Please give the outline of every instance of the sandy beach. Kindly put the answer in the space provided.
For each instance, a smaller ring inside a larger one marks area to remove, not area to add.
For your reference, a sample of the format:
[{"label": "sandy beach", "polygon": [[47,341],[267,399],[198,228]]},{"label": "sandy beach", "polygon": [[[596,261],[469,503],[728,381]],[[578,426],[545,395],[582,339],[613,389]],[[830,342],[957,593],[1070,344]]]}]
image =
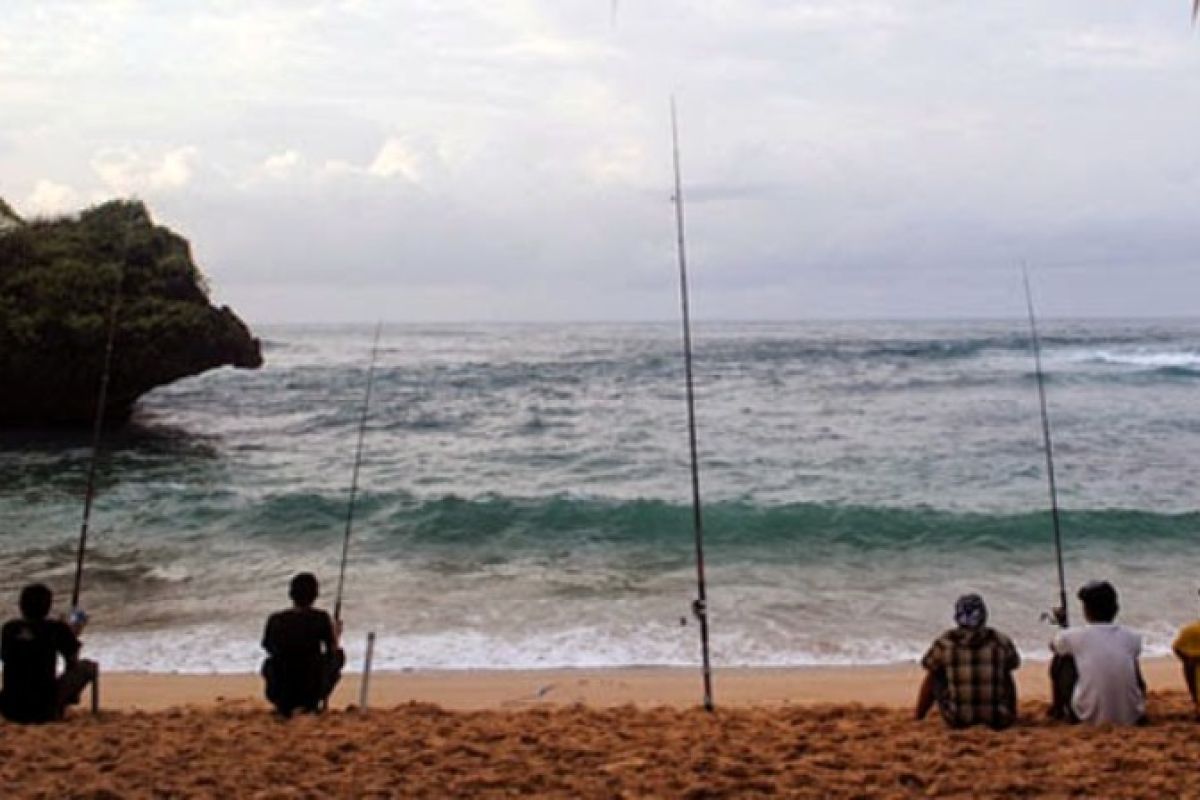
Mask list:
[{"label": "sandy beach", "polygon": [[[645,708],[664,706],[679,709],[700,705],[701,685],[699,669],[634,667],[593,669],[408,671],[373,673],[370,684],[369,706],[386,709],[403,703],[427,703],[458,711],[514,709],[538,705],[584,705],[597,708],[630,705]],[[916,664],[886,666],[722,669],[715,672],[715,698],[720,706],[749,707],[855,703],[892,708],[910,708],[922,673]],[[113,673],[103,678],[103,704],[106,709],[156,711],[182,706],[208,707],[232,701],[262,702],[262,680],[248,674],[201,675],[146,673]],[[1184,691],[1178,664],[1171,658],[1144,659],[1143,672],[1152,691]],[[1021,699],[1045,701],[1048,689],[1044,662],[1030,661],[1017,674]],[[358,705],[360,674],[347,673],[333,696],[334,709]]]},{"label": "sandy beach", "polygon": [[948,731],[935,717],[916,724],[908,709],[917,675],[916,667],[720,671],[716,679],[718,710],[711,715],[696,707],[698,681],[695,671],[654,669],[524,672],[394,673],[374,676],[371,709],[346,708],[357,693],[356,677],[348,677],[328,714],[282,722],[266,712],[255,676],[107,675],[104,684],[105,708],[98,717],[76,710],[66,724],[34,727],[0,724],[0,777],[7,797],[74,798],[227,797],[746,797],[1096,796],[1117,797],[1197,796],[1200,776],[1194,767],[1198,728],[1171,661],[1151,659],[1145,667],[1151,687],[1151,725],[1134,729],[1070,727],[1048,722],[1042,716],[1041,663],[1023,669],[1022,722],[1011,731]]}]

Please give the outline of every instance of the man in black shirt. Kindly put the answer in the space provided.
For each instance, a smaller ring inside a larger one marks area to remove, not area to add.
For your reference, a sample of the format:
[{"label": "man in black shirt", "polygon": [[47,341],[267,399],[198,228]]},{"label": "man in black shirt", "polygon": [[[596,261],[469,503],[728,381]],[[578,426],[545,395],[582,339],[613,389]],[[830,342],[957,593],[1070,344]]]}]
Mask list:
[{"label": "man in black shirt", "polygon": [[335,687],[344,664],[344,654],[338,643],[340,622],[336,625],[325,611],[313,608],[318,592],[317,579],[310,573],[299,573],[292,579],[289,592],[293,607],[270,615],[267,621],[262,644],[268,654],[261,671],[266,683],[266,697],[285,718],[297,710],[313,712],[319,711]]},{"label": "man in black shirt", "polygon": [[[37,723],[61,719],[67,705],[77,703],[84,688],[96,677],[96,666],[94,662],[77,658],[81,645],[77,637],[85,624],[82,620],[69,625],[61,620],[48,618],[54,600],[51,590],[42,583],[25,586],[20,595],[19,605],[22,616],[6,623],[0,631],[0,658],[3,662],[3,688],[0,692],[0,711],[6,719],[14,722]],[[65,665],[62,675],[57,675],[57,659],[60,655]]]}]

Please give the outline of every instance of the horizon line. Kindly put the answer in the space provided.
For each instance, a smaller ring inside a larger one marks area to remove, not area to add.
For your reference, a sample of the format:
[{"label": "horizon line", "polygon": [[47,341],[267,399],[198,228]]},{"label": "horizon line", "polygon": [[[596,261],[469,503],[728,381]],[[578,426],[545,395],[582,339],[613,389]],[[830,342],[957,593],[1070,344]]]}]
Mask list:
[{"label": "horizon line", "polygon": [[[394,319],[381,318],[373,320],[362,319],[262,320],[249,321],[251,325],[372,326],[376,324],[409,326],[496,325],[596,326],[601,325],[679,325],[679,319],[606,319],[600,318],[578,319],[471,319],[467,318],[447,319]],[[781,324],[952,323],[1025,322],[1026,318],[1021,313],[1005,316],[988,316],[834,317],[785,318],[781,317],[747,318],[729,317],[693,319],[695,323],[706,324],[777,325]],[[1200,322],[1200,315],[1166,314],[1162,315],[1053,315],[1039,316],[1039,320],[1063,322]]]}]

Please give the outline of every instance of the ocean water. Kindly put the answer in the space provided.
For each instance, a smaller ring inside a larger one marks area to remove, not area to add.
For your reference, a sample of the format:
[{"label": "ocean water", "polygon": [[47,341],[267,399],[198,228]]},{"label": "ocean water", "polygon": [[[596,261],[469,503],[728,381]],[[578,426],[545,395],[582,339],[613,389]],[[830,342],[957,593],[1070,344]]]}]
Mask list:
[{"label": "ocean water", "polygon": [[[698,629],[687,617],[695,587],[682,370],[677,325],[385,325],[369,422],[345,598],[347,647],[356,661],[367,630],[378,632],[377,662],[386,669],[696,664]],[[882,663],[914,659],[949,620],[956,595],[977,590],[990,602],[993,624],[1011,633],[1030,658],[1044,657],[1052,628],[1040,618],[1057,595],[1033,360],[1022,322],[701,324],[696,327],[696,367],[713,654],[717,666]],[[256,668],[265,614],[286,604],[286,581],[295,570],[314,569],[331,604],[371,339],[371,327],[263,327],[267,366],[258,372],[218,371],[157,390],[144,398],[132,426],[105,436],[84,594],[93,621],[85,642],[112,669],[249,671]],[[1200,613],[1200,321],[1050,322],[1043,333],[1070,585],[1105,576],[1122,592],[1123,620],[1144,632],[1150,652],[1165,652],[1174,627]],[[89,451],[87,433],[0,433],[0,602],[12,603],[22,582],[39,578],[68,596]]]}]

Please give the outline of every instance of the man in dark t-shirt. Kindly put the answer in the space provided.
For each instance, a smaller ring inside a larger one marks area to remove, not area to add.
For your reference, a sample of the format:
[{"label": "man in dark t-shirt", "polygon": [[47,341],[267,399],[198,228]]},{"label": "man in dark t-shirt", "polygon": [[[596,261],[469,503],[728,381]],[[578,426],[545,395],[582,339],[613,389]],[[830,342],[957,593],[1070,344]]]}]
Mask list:
[{"label": "man in dark t-shirt", "polygon": [[[77,658],[82,644],[77,637],[83,626],[83,621],[70,625],[58,619],[48,619],[53,600],[52,591],[42,583],[25,586],[20,595],[19,604],[22,616],[6,623],[0,631],[0,658],[3,662],[3,687],[0,691],[0,714],[10,721],[28,723],[46,722],[62,718],[66,706],[78,702],[81,691],[96,677],[95,663]],[[61,655],[65,665],[62,675],[57,675],[57,660]]]},{"label": "man in dark t-shirt", "polygon": [[289,717],[297,710],[313,712],[319,711],[335,687],[344,664],[344,654],[339,646],[337,625],[325,611],[313,608],[318,592],[317,579],[310,573],[299,573],[292,579],[289,591],[293,604],[291,608],[271,614],[267,621],[262,644],[268,655],[262,666],[262,675],[266,682],[266,697],[281,715]]}]

